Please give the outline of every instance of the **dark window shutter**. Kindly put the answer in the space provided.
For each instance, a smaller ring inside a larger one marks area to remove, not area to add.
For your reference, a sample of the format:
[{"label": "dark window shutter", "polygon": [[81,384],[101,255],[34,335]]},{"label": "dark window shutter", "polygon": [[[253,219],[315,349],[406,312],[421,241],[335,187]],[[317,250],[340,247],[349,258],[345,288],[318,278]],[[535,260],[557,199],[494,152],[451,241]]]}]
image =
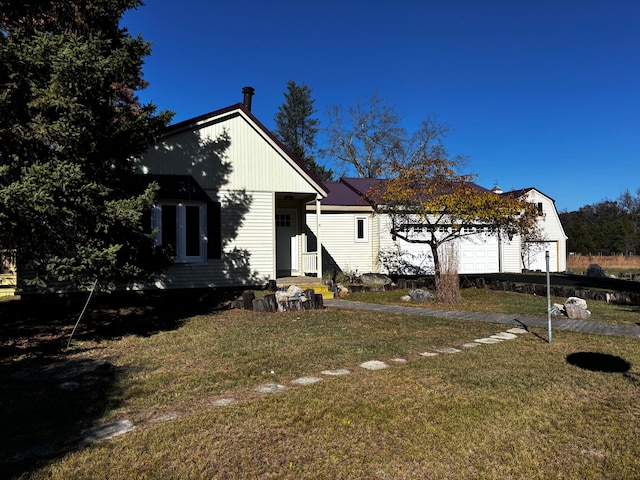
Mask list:
[{"label": "dark window shutter", "polygon": [[218,202],[208,202],[207,207],[207,230],[208,246],[207,259],[220,259],[222,255],[221,223],[221,204]]}]

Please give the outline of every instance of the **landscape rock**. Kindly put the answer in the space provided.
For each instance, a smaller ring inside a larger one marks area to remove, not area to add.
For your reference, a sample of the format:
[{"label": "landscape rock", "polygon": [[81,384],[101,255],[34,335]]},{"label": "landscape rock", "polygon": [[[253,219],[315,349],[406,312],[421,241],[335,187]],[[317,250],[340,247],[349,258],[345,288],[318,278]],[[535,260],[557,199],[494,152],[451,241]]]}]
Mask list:
[{"label": "landscape rock", "polygon": [[362,274],[360,278],[363,285],[368,286],[372,286],[383,287],[386,285],[392,285],[392,280],[387,276],[382,274],[374,273],[365,273],[367,274]]},{"label": "landscape rock", "polygon": [[566,314],[569,319],[586,320],[590,318],[591,312],[585,308],[583,308],[575,304],[567,303],[569,304],[565,304],[565,310]]},{"label": "landscape rock", "polygon": [[408,303],[412,301],[412,297],[408,295],[404,295],[399,299],[403,302],[404,302]]},{"label": "landscape rock", "polygon": [[606,275],[607,276],[605,271],[600,265],[596,264],[590,264],[585,272],[585,276],[589,277],[600,278],[606,278]]},{"label": "landscape rock", "polygon": [[568,304],[569,304],[586,310],[588,308],[586,300],[583,299],[578,297],[570,297],[564,303],[565,309]]},{"label": "landscape rock", "polygon": [[410,290],[408,295],[415,301],[422,303],[435,301],[434,295],[430,292],[425,290],[419,289]]}]

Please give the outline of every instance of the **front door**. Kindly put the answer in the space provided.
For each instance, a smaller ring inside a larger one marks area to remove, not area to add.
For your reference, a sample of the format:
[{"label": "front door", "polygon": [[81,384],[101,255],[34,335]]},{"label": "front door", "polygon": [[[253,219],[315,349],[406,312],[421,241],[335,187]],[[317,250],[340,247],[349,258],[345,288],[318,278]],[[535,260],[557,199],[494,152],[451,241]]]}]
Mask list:
[{"label": "front door", "polygon": [[276,262],[277,270],[279,275],[291,275],[291,271],[298,271],[298,245],[297,210],[293,209],[278,209],[276,212],[276,217],[275,221],[276,225]]}]

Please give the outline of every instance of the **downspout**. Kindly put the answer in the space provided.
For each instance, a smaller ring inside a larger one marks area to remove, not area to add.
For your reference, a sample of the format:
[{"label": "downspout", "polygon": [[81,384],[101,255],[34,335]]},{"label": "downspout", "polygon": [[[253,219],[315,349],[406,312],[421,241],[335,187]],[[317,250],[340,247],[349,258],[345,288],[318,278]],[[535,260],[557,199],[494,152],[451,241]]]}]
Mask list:
[{"label": "downspout", "polygon": [[316,197],[316,226],[317,248],[317,278],[322,279],[323,275],[322,266],[323,265],[322,258],[322,251],[321,228],[321,224],[320,220],[321,214],[321,198],[319,194]]}]

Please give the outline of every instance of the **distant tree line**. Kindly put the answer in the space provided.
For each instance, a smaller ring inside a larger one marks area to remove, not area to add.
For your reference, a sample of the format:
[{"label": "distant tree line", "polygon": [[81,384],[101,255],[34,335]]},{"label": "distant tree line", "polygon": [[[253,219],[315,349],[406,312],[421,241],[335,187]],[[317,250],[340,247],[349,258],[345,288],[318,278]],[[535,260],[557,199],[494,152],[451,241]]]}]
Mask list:
[{"label": "distant tree line", "polygon": [[583,206],[578,211],[560,212],[560,219],[568,237],[567,245],[568,251],[586,255],[593,254],[613,255],[618,254],[640,254],[640,187],[633,196],[627,189],[617,200],[604,200],[596,204]]}]

